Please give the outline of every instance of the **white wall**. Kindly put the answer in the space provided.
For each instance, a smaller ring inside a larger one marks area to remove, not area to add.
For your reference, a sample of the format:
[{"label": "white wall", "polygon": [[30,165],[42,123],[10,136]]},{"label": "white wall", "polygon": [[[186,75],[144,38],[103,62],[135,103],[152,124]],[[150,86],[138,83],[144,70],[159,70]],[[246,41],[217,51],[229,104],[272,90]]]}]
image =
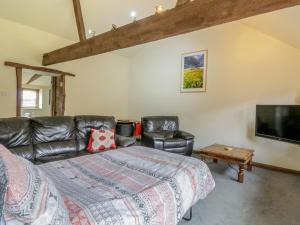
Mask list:
[{"label": "white wall", "polygon": [[129,61],[124,57],[109,53],[107,54],[95,56],[57,65],[56,67],[76,73],[76,78],[68,77],[66,81],[66,115],[101,115],[114,116],[118,119],[124,119],[128,118],[128,85],[129,65]]},{"label": "white wall", "polygon": [[[128,64],[127,59],[114,54],[109,53],[104,55],[89,58],[58,65],[50,66],[53,68],[58,68],[76,74],[76,78],[67,78],[66,91],[66,115],[85,114],[112,115],[122,118],[126,118],[128,114]],[[72,43],[72,42],[57,36],[38,30],[3,19],[0,19],[0,27],[1,31],[0,38],[0,118],[7,117],[12,117],[16,115],[16,82],[15,69],[3,65],[4,61],[12,61],[27,64],[41,66],[42,54]]]},{"label": "white wall", "polygon": [[[300,51],[249,27],[236,23],[232,23],[148,44],[131,60],[131,67],[129,81],[129,114],[132,119],[138,119],[142,116],[151,115],[179,115],[181,128],[196,135],[195,149],[215,143],[220,143],[256,149],[255,161],[293,169],[300,170],[300,146],[254,137],[255,113],[255,104],[300,104]],[[208,80],[206,93],[180,93],[181,54],[208,49]]]}]

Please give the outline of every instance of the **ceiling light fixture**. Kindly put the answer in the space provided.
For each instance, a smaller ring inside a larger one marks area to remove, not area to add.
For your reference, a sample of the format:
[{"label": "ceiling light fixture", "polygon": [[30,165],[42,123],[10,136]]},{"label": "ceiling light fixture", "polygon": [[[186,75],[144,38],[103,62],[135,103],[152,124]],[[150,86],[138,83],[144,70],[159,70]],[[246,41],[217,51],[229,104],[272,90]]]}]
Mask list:
[{"label": "ceiling light fixture", "polygon": [[164,10],[163,11],[163,6],[162,5],[158,5],[157,7],[156,5],[156,14],[159,14],[163,12]]},{"label": "ceiling light fixture", "polygon": [[133,20],[134,21],[136,21],[137,13],[135,11],[131,11],[130,16]]},{"label": "ceiling light fixture", "polygon": [[91,37],[94,37],[96,33],[95,30],[90,29],[89,28],[88,33]]}]

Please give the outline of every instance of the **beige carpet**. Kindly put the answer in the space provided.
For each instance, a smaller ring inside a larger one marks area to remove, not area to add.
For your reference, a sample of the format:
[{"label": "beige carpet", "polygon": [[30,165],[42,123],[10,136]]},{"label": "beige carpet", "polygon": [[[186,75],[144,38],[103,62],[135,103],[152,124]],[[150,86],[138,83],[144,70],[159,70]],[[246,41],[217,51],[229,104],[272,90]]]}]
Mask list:
[{"label": "beige carpet", "polygon": [[219,162],[218,164],[208,163],[216,182],[216,188],[206,199],[199,202],[193,207],[193,220],[189,222],[183,221],[179,225],[300,225],[300,176],[292,175],[261,169],[254,167],[253,172],[246,172],[244,185],[235,181],[236,177],[236,171],[228,167],[226,163]]}]

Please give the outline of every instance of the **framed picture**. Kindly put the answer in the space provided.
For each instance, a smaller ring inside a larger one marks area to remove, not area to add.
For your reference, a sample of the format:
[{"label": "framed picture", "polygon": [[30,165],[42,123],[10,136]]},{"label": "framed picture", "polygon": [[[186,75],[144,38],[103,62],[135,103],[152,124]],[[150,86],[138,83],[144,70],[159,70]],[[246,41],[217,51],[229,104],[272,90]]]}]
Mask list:
[{"label": "framed picture", "polygon": [[203,50],[205,51],[201,51],[193,53],[183,54],[182,57],[182,63],[181,84],[181,92],[204,92],[206,91],[207,69],[207,62],[208,50]]}]

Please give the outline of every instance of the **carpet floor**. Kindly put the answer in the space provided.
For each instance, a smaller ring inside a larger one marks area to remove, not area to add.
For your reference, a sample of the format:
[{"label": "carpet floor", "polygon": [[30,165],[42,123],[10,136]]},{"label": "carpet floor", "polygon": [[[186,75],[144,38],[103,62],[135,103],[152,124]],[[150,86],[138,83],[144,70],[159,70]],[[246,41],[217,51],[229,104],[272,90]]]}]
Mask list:
[{"label": "carpet floor", "polygon": [[300,225],[300,176],[286,174],[253,167],[253,172],[245,171],[245,180],[244,184],[236,183],[237,173],[237,167],[231,168],[224,163],[220,162],[218,164],[208,163],[216,183],[216,189],[204,200],[200,200],[193,208],[193,218],[191,222],[181,221],[178,225]]}]

